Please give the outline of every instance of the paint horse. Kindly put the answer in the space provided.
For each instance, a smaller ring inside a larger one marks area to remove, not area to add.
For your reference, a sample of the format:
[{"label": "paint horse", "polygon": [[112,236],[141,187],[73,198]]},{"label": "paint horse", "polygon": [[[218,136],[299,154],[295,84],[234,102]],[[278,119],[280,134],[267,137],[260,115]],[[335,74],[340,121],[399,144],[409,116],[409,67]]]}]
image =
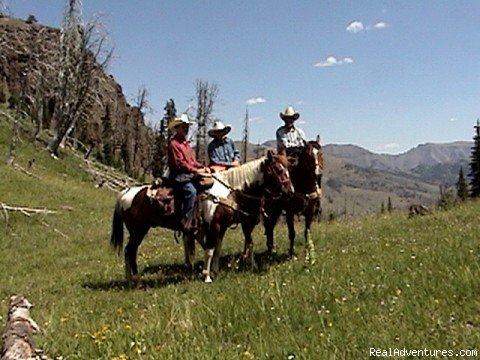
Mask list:
[{"label": "paint horse", "polygon": [[270,255],[276,252],[274,241],[274,228],[283,210],[285,210],[288,233],[290,243],[289,256],[293,258],[294,252],[295,231],[294,220],[295,214],[303,214],[305,219],[304,235],[306,246],[306,254],[305,258],[306,262],[314,262],[314,246],[310,236],[310,228],[315,214],[321,206],[321,178],[323,171],[323,156],[319,137],[313,141],[305,142],[305,146],[288,150],[287,155],[289,156],[291,177],[295,192],[293,197],[283,197],[280,199],[276,199],[266,204],[266,215],[264,219],[265,234],[267,238],[267,248]]},{"label": "paint horse", "polygon": [[[291,183],[287,167],[287,160],[285,156],[280,156],[269,153],[267,157],[247,163],[239,167],[228,170],[214,181],[213,186],[202,195],[198,205],[201,210],[202,224],[197,239],[202,244],[204,235],[207,235],[207,253],[213,256],[214,252],[208,250],[217,249],[217,257],[220,250],[220,241],[229,225],[233,223],[224,224],[218,222],[225,220],[227,213],[244,213],[243,217],[250,218],[250,214],[260,211],[249,207],[250,202],[234,201],[237,197],[241,199],[243,193],[256,199],[255,194],[259,199],[263,199],[262,191],[278,193],[284,189],[291,189]],[[150,228],[155,227],[161,227],[180,232],[182,228],[179,215],[170,207],[174,206],[173,191],[169,186],[161,186],[158,190],[162,193],[158,197],[160,201],[153,200],[148,194],[152,187],[146,185],[123,190],[117,199],[113,216],[112,226],[111,245],[119,251],[123,248],[124,237],[123,230],[123,224],[127,228],[129,235],[129,240],[124,250],[125,268],[126,277],[129,282],[138,280],[137,253],[139,247]],[[183,238],[186,264],[192,269],[195,237],[184,234]],[[207,280],[212,280],[208,275]]]},{"label": "paint horse", "polygon": [[293,194],[293,189],[288,169],[288,159],[283,155],[274,155],[268,151],[267,157],[252,161],[238,167],[231,168],[223,172],[214,174],[215,181],[206,200],[201,203],[206,233],[205,259],[203,273],[205,277],[205,282],[212,282],[211,273],[218,273],[220,252],[224,234],[229,227],[236,223],[240,223],[245,238],[243,258],[251,264],[252,268],[255,267],[252,234],[255,227],[260,221],[264,213],[264,203],[280,197],[284,194]]}]

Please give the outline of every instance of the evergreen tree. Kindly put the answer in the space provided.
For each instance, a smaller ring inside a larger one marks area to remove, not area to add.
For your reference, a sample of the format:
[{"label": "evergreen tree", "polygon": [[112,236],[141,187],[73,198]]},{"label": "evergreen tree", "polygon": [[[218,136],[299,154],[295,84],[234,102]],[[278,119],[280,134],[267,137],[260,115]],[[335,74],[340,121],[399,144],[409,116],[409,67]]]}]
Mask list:
[{"label": "evergreen tree", "polygon": [[461,167],[459,171],[459,176],[458,180],[456,184],[457,194],[458,199],[462,200],[460,201],[464,201],[467,199],[468,195],[468,187],[463,171],[463,167]]},{"label": "evergreen tree", "polygon": [[154,147],[153,161],[152,168],[152,173],[154,177],[159,178],[163,176],[166,170],[167,166],[167,150],[168,140],[171,134],[168,130],[168,122],[176,116],[176,110],[174,100],[170,99],[166,104],[165,108],[164,106],[165,113],[164,117],[160,121],[159,127],[156,131],[154,139],[155,142]]},{"label": "evergreen tree", "polygon": [[476,198],[480,197],[480,120],[477,119],[477,124],[474,126],[475,130],[475,134],[473,138],[474,142],[471,152],[470,173],[469,172],[470,182],[470,195],[472,198]]},{"label": "evergreen tree", "polygon": [[392,202],[390,197],[388,197],[387,210],[390,214],[393,210]]},{"label": "evergreen tree", "polygon": [[385,212],[385,208],[383,200],[381,204],[381,209],[380,210],[381,214],[384,214]]}]

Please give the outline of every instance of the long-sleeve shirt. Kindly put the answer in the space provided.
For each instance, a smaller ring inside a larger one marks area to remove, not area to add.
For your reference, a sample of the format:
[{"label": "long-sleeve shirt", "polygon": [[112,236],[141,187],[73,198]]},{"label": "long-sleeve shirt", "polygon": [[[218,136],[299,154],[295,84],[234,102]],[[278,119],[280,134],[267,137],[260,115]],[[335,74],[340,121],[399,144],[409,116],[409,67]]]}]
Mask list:
[{"label": "long-sleeve shirt", "polygon": [[172,173],[195,173],[197,169],[203,166],[195,158],[190,144],[183,135],[177,134],[169,141],[168,147],[168,165]]},{"label": "long-sleeve shirt", "polygon": [[285,125],[277,129],[276,133],[277,145],[277,150],[280,151],[288,148],[295,147],[300,147],[304,146],[305,134],[301,129],[293,127],[289,131]]},{"label": "long-sleeve shirt", "polygon": [[233,161],[240,161],[240,153],[236,148],[234,143],[232,139],[228,138],[221,139],[223,140],[214,139],[209,143],[208,148],[208,153],[210,160],[210,164],[213,165],[231,166]]}]

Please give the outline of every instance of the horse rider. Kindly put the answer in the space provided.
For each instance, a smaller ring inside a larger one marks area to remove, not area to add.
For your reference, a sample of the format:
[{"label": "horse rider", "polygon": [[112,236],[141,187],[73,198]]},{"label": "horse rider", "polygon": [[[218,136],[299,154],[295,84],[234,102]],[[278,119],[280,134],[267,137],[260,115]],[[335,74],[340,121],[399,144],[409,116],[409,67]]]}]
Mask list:
[{"label": "horse rider", "polygon": [[177,199],[181,199],[181,207],[183,231],[188,232],[191,230],[194,215],[193,212],[197,194],[197,190],[193,183],[194,176],[208,173],[209,169],[196,160],[193,151],[187,138],[189,127],[191,123],[185,113],[180,116],[175,118],[169,122],[168,127],[174,134],[168,144],[168,166],[170,171],[169,177]]},{"label": "horse rider", "polygon": [[[301,116],[292,106],[288,106],[284,112],[280,112],[280,118],[284,121],[284,125],[278,128],[276,132],[277,148],[277,152],[286,154],[288,156],[297,157],[301,149],[305,147],[306,141],[305,133],[299,128],[294,125],[295,121]],[[321,188],[321,175],[317,175],[317,182],[318,188]]]},{"label": "horse rider", "polygon": [[210,161],[210,168],[214,171],[220,171],[225,170],[231,167],[235,167],[240,165],[240,154],[231,138],[227,137],[227,135],[231,130],[231,125],[226,125],[221,121],[216,121],[213,126],[208,132],[208,135],[213,138],[208,147],[208,154]]},{"label": "horse rider", "polygon": [[288,106],[284,112],[280,112],[280,118],[284,121],[284,125],[278,128],[276,132],[277,148],[277,152],[279,153],[283,152],[290,156],[293,149],[297,149],[305,146],[305,136],[304,131],[294,125],[294,122],[299,118],[300,114],[294,110],[293,106]]}]

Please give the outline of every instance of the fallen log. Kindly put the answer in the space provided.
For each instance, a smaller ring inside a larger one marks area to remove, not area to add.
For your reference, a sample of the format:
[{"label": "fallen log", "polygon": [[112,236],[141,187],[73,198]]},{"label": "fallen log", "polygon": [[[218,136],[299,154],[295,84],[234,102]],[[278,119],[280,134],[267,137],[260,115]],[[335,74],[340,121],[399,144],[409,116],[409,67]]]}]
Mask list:
[{"label": "fallen log", "polygon": [[[22,295],[14,295],[9,298],[7,321],[4,332],[2,335],[2,340],[0,348],[0,360],[52,360],[46,355],[42,349],[36,349],[33,335],[43,331],[34,320],[30,317],[30,310],[33,305]],[[62,360],[64,357],[56,357],[55,360]]]}]

